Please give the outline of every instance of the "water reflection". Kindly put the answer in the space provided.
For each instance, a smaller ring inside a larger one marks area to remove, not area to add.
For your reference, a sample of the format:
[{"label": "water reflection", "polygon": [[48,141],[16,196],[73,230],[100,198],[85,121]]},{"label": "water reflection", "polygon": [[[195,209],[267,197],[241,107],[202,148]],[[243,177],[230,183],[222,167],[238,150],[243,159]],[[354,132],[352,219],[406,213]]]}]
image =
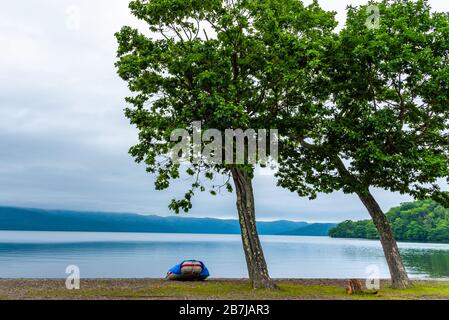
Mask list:
[{"label": "water reflection", "polygon": [[[213,277],[226,278],[236,278],[247,277],[246,265],[239,235],[195,235],[88,233],[0,232],[0,278],[64,278],[66,265],[78,265],[81,270],[81,278],[122,278],[163,277],[168,268],[181,260],[193,258],[203,260],[208,266]],[[381,278],[390,276],[379,241],[343,239],[333,239],[325,237],[295,237],[263,236],[262,242],[272,278],[334,278],[367,277],[366,268],[371,264],[379,267]],[[401,243],[400,248],[408,271],[412,277],[449,277],[449,245]]]},{"label": "water reflection", "polygon": [[425,274],[430,277],[441,278],[445,277],[449,277],[449,251],[437,250],[424,250],[408,249],[402,251],[403,260],[408,270],[412,273]]}]

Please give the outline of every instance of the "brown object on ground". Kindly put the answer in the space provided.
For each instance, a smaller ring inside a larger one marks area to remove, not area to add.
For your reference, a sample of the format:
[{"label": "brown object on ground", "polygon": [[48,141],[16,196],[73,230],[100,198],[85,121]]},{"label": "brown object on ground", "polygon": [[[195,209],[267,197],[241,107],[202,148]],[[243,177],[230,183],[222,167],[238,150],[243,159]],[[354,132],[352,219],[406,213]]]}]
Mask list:
[{"label": "brown object on ground", "polygon": [[362,283],[360,280],[354,279],[349,279],[347,283],[346,292],[350,295],[355,294],[359,294],[363,293]]}]

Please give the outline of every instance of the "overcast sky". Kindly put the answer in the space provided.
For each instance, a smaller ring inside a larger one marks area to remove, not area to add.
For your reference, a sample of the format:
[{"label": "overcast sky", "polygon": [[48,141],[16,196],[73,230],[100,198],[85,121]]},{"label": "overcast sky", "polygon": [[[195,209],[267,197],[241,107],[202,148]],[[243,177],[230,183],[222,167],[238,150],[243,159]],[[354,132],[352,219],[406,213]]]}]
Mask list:
[{"label": "overcast sky", "polygon": [[[144,167],[136,165],[126,151],[136,142],[136,131],[123,115],[124,97],[128,94],[126,86],[116,75],[114,67],[117,46],[113,35],[124,25],[138,25],[127,9],[128,0],[41,0],[37,1],[2,1],[0,17],[0,205],[94,211],[131,212],[146,214],[171,215],[167,207],[170,199],[184,194],[187,183],[181,180],[166,192],[155,191],[153,185],[154,178],[146,173]],[[283,219],[314,221],[336,221],[368,218],[367,213],[356,197],[339,193],[321,196],[313,202],[278,188],[272,176],[258,175],[254,183],[258,218],[262,220]],[[215,197],[204,194],[195,198],[194,207],[189,216],[202,216],[236,218],[234,194],[226,194]],[[335,0],[320,0],[325,9],[337,11],[340,23],[344,23],[346,4],[363,4],[367,1]],[[377,189],[376,194],[384,210],[411,199]],[[447,0],[430,1],[436,11],[449,11]]]}]

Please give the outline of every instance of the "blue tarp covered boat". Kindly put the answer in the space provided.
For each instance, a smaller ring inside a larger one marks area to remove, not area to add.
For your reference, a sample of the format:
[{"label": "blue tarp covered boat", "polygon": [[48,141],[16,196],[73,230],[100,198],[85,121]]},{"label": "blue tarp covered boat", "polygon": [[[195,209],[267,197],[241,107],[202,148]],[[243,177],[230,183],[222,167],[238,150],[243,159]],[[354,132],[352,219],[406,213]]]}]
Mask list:
[{"label": "blue tarp covered boat", "polygon": [[167,273],[166,279],[170,280],[189,281],[199,281],[204,280],[210,276],[209,272],[207,268],[202,261],[195,260],[186,260],[176,265],[170,269]]}]

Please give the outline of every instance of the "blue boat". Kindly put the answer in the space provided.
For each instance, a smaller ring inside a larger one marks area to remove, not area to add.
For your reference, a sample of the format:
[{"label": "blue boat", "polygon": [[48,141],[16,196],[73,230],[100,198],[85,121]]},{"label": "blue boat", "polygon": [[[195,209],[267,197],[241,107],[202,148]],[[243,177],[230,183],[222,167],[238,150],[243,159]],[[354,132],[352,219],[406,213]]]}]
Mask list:
[{"label": "blue boat", "polygon": [[166,279],[170,280],[187,281],[200,281],[204,280],[210,276],[209,272],[207,268],[203,262],[196,260],[186,260],[176,265],[170,269],[167,273]]}]

